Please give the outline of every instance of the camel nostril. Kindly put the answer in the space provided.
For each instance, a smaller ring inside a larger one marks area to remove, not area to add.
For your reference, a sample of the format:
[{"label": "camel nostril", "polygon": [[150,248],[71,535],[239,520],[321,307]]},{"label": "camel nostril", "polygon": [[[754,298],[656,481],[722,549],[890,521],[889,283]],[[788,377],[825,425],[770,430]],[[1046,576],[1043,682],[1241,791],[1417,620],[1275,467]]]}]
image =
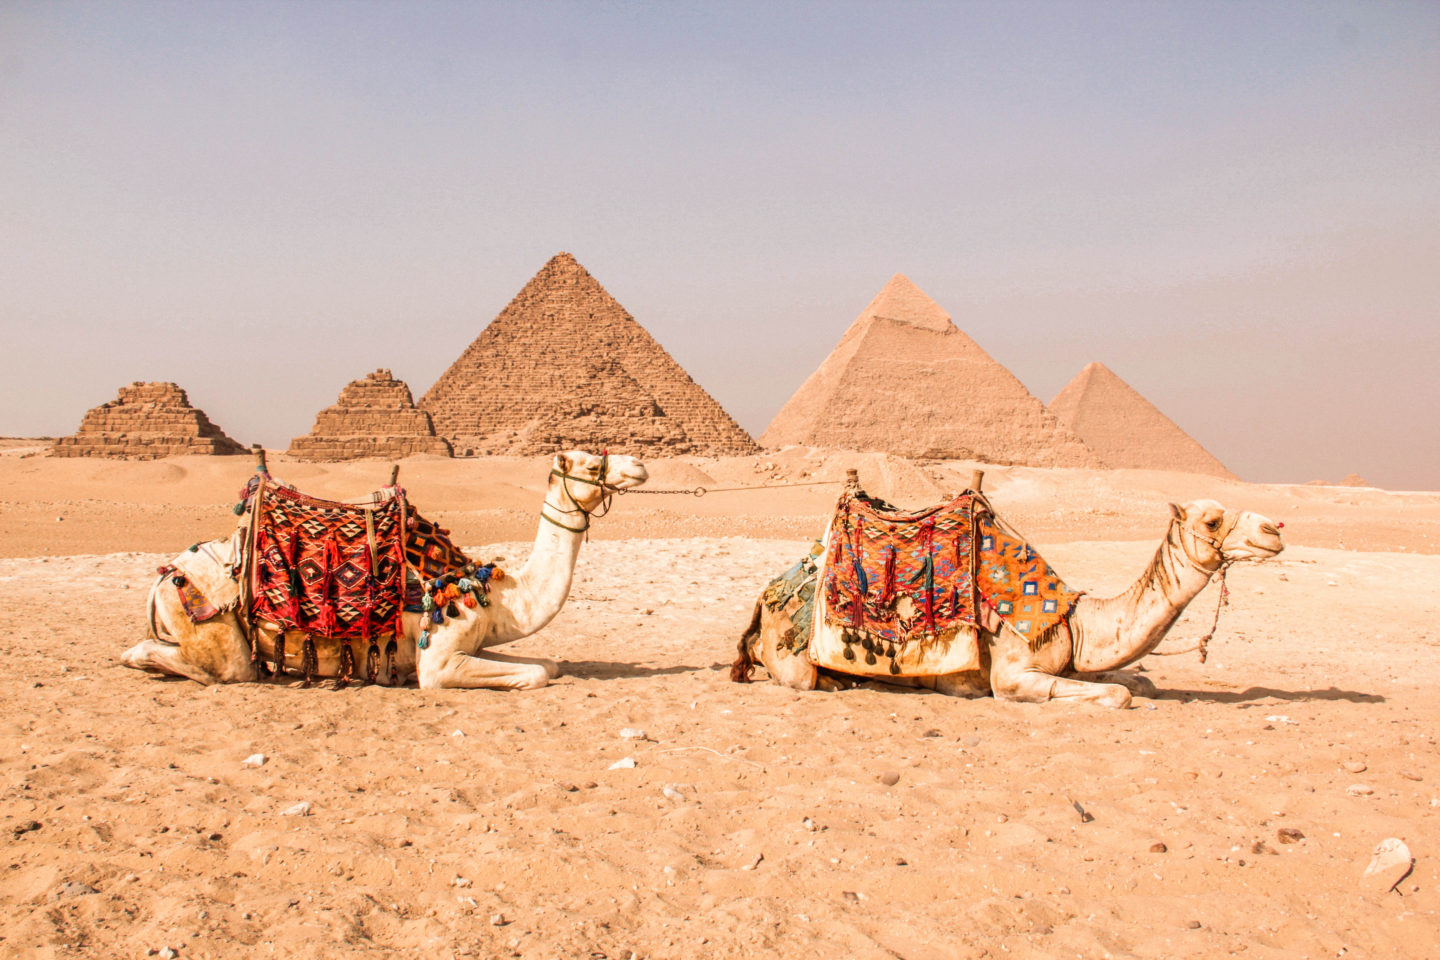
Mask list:
[{"label": "camel nostril", "polygon": [[1275,536],[1279,536],[1279,529],[1283,527],[1283,522],[1276,524],[1263,524],[1261,527],[1261,531],[1268,535]]}]

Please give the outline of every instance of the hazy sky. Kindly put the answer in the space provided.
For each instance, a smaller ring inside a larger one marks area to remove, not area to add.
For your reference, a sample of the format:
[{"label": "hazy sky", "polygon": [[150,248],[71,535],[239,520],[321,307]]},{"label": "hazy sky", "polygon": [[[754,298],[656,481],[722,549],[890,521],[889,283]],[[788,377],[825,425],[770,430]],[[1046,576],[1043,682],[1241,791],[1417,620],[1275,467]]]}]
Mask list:
[{"label": "hazy sky", "polygon": [[1103,361],[1246,480],[1338,479],[1353,470],[1385,487],[1440,490],[1440,3],[323,3],[65,3],[6,0],[0,21],[0,435],[64,434],[130,380],[174,380],[236,440],[285,447],[350,380],[385,365],[421,395],[552,254],[568,249],[748,431],[757,436],[892,273],[905,273],[1045,402],[1091,359]]}]

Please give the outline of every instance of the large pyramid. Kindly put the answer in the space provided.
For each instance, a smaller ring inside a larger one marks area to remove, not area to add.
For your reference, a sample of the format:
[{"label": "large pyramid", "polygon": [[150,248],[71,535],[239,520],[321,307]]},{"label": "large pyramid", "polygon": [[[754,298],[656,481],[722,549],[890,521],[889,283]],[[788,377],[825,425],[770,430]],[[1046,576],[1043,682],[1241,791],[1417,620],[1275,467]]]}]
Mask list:
[{"label": "large pyramid", "polygon": [[851,325],[833,351],[784,406],[759,440],[766,447],[801,445],[880,451],[907,457],[979,460],[999,464],[1093,467],[1101,465],[1097,458],[1010,373],[953,324],[948,314],[906,277],[896,274]]},{"label": "large pyramid", "polygon": [[527,455],[577,447],[635,454],[742,454],[756,451],[755,442],[721,408],[568,252],[555,255],[472,343],[421,399],[419,407],[431,415],[436,433],[450,441],[456,455],[505,454]]},{"label": "large pyramid", "polygon": [[378,369],[364,378],[350,383],[342,390],[336,404],[326,408],[318,414],[310,434],[292,439],[289,454],[303,460],[338,461],[368,457],[401,458],[417,454],[430,454],[448,457],[451,453],[449,443],[435,435],[429,415],[415,407],[410,389],[405,382],[394,378],[389,369]]},{"label": "large pyramid", "polygon": [[1235,475],[1146,399],[1101,363],[1091,362],[1048,404],[1048,409],[1082,438],[1087,445],[1111,467],[1171,470],[1207,474],[1232,479]]},{"label": "large pyramid", "polygon": [[119,389],[118,398],[88,411],[75,435],[57,439],[51,450],[51,456],[66,457],[90,456],[123,459],[156,459],[174,455],[234,455],[248,451],[208,420],[204,412],[192,406],[185,391],[173,382],[137,382]]}]

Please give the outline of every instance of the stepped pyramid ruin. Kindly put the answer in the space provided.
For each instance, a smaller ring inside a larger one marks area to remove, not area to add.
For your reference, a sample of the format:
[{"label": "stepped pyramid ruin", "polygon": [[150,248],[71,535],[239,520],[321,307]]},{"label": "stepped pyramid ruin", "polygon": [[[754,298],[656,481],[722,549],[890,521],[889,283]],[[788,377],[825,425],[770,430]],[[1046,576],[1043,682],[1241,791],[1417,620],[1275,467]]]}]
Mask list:
[{"label": "stepped pyramid ruin", "polygon": [[431,415],[436,434],[449,440],[457,456],[489,454],[533,455],[575,447],[632,454],[741,454],[756,451],[755,443],[724,411],[568,252],[553,256],[419,401],[419,407]]},{"label": "stepped pyramid ruin", "polygon": [[1048,409],[1065,423],[1110,467],[1171,470],[1206,474],[1232,479],[1237,479],[1224,465],[1141,395],[1101,363],[1091,362],[1048,404]]},{"label": "stepped pyramid ruin", "polygon": [[759,440],[764,447],[799,445],[881,451],[905,457],[978,460],[999,464],[1090,467],[1102,465],[1083,443],[1051,414],[1014,376],[953,324],[948,314],[907,278],[897,273],[851,325],[832,352],[782,408]]},{"label": "stepped pyramid ruin", "polygon": [[379,369],[362,379],[353,381],[342,390],[337,403],[320,411],[309,435],[294,438],[289,449],[290,454],[300,459],[334,461],[373,457],[397,459],[416,454],[432,454],[449,457],[451,453],[449,444],[435,434],[429,415],[415,407],[410,388],[402,381],[394,378],[388,369]]},{"label": "stepped pyramid ruin", "polygon": [[57,439],[50,452],[52,456],[67,457],[87,456],[145,460],[177,455],[222,455],[241,454],[249,452],[208,420],[204,412],[191,406],[186,392],[173,382],[137,382],[119,389],[118,398],[88,411],[75,435]]}]

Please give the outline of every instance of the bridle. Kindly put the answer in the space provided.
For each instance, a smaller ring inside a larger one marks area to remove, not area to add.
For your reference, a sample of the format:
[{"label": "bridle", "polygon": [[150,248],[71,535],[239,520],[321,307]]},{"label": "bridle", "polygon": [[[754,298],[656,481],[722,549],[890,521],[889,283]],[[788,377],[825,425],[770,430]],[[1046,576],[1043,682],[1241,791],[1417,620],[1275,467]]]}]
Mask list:
[{"label": "bridle", "polygon": [[[608,471],[608,451],[602,451],[598,479],[575,476],[556,469],[550,471],[550,476],[562,478],[561,487],[569,507],[556,507],[547,500],[542,504],[541,515],[543,519],[569,532],[587,533],[593,517],[604,517],[609,511],[615,493],[619,488],[605,481]],[[599,487],[602,491],[601,501],[594,509],[587,509],[575,498],[569,486],[571,481]],[[584,517],[581,526],[571,526],[552,517],[544,511],[547,507],[567,515],[579,513]]]}]

